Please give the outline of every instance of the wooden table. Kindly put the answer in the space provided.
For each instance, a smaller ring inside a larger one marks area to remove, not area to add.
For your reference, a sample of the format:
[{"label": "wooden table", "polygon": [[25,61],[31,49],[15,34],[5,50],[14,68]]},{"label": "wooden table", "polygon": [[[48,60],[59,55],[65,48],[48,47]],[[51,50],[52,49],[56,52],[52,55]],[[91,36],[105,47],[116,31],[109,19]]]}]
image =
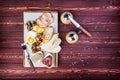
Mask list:
[{"label": "wooden table", "polygon": [[[98,79],[96,80],[103,79],[120,79],[120,0],[91,0],[93,1],[87,0],[72,0],[68,1],[62,0],[35,0],[1,0],[0,3],[0,79],[66,79]],[[57,68],[48,69],[44,68],[36,68],[36,73],[32,72],[30,68],[24,68],[23,65],[23,51],[20,45],[19,41],[24,39],[23,38],[23,12],[27,10],[34,10],[32,11],[41,10],[47,10],[58,11],[59,13],[59,18],[62,13],[66,11],[70,11],[74,16],[74,19],[81,24],[93,35],[91,39],[84,34],[82,32],[79,36],[79,41],[75,44],[70,45],[65,41],[65,37],[66,33],[70,31],[75,29],[75,27],[71,24],[67,25],[63,24],[59,19],[59,30],[60,36],[62,40],[62,45],[61,43],[62,48],[61,52],[59,54],[59,67]]]}]

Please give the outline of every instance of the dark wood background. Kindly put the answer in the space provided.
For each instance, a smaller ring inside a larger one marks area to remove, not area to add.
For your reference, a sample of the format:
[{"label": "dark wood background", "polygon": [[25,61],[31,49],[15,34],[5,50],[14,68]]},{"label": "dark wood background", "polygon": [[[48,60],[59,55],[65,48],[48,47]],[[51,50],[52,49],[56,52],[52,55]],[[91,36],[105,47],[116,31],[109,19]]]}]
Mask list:
[{"label": "dark wood background", "polygon": [[[65,0],[13,0],[0,0],[0,79],[66,79],[98,79],[96,80],[103,79],[112,79],[120,80],[120,0]],[[28,10],[34,10],[32,11],[40,10],[45,11],[47,10],[58,11],[60,17],[61,14],[66,11],[70,11],[74,16],[74,19],[85,27],[93,36],[92,38],[87,37],[85,34],[81,33],[81,35],[79,35],[79,41],[75,44],[71,45],[69,44],[65,41],[65,37],[66,33],[70,31],[75,29],[75,27],[71,24],[67,25],[63,24],[59,19],[59,31],[62,42],[61,47],[62,45],[62,50],[59,54],[59,67],[57,68],[48,69],[44,68],[36,68],[37,73],[33,73],[30,68],[24,68],[23,65],[23,51],[20,45],[19,41],[23,41],[23,12]]]}]

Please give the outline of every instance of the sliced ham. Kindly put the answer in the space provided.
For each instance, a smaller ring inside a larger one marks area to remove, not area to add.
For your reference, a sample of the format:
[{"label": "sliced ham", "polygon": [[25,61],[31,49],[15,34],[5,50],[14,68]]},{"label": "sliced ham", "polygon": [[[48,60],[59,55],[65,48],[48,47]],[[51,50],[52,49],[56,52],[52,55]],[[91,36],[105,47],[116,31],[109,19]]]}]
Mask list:
[{"label": "sliced ham", "polygon": [[48,25],[46,24],[51,24],[53,21],[53,17],[51,13],[44,13],[41,17],[41,19],[42,23]]},{"label": "sliced ham", "polygon": [[40,17],[36,19],[37,25],[41,26],[42,27],[46,27],[50,25],[53,21],[53,17],[51,13],[43,13]]},{"label": "sliced ham", "polygon": [[37,26],[38,25],[42,27],[46,27],[48,26],[44,24],[40,21],[39,17],[38,19],[36,19]]},{"label": "sliced ham", "polygon": [[52,63],[52,56],[50,55],[46,57],[42,60],[42,62],[43,64],[49,67],[51,67]]}]

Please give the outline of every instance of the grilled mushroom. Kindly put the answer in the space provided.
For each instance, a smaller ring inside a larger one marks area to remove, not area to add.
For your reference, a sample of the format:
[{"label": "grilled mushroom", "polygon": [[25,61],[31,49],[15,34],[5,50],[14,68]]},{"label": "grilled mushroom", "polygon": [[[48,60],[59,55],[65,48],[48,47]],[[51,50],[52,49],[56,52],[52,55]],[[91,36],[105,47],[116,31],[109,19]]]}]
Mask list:
[{"label": "grilled mushroom", "polygon": [[27,25],[27,28],[30,32],[36,24],[36,21],[29,21],[25,24]]}]

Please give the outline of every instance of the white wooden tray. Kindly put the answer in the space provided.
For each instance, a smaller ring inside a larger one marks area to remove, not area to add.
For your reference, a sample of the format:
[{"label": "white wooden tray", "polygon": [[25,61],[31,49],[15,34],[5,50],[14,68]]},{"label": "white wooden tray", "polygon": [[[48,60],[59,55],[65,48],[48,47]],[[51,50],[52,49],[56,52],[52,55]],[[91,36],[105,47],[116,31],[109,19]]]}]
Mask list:
[{"label": "white wooden tray", "polygon": [[[36,19],[45,12],[50,12],[53,16],[54,20],[52,24],[50,25],[53,26],[54,30],[54,32],[58,32],[58,12],[54,11],[37,11],[33,12],[31,11],[27,11],[23,13],[24,17],[24,41],[25,41],[27,36],[26,35],[29,31],[27,29],[26,23],[27,21],[31,21]],[[53,63],[51,67],[58,67],[58,53],[52,53],[53,57],[52,63],[53,61]],[[47,67],[43,64],[42,63],[41,61],[37,61],[35,64],[32,60],[34,67]],[[30,66],[27,59],[25,55],[27,54],[25,52],[24,54],[24,58],[23,63],[24,67],[30,67]],[[30,45],[26,45],[29,47],[27,49],[30,54],[30,58],[35,55],[30,51],[29,46]],[[43,55],[48,55],[46,53]]]}]

